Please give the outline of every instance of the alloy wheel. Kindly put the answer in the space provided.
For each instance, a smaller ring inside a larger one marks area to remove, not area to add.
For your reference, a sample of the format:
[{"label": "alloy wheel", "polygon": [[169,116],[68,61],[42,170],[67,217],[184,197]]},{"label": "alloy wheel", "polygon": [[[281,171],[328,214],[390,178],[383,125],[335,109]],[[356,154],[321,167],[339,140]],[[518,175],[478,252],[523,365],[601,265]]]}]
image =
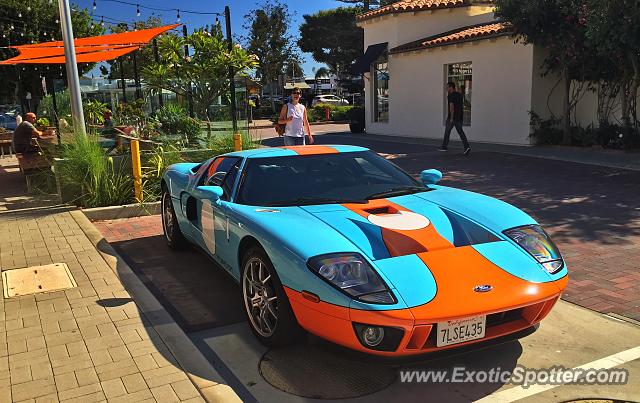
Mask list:
[{"label": "alloy wheel", "polygon": [[244,268],[242,284],[242,288],[245,307],[252,326],[261,336],[268,338],[274,334],[278,321],[277,298],[271,276],[264,262],[260,258],[254,257],[248,260]]}]

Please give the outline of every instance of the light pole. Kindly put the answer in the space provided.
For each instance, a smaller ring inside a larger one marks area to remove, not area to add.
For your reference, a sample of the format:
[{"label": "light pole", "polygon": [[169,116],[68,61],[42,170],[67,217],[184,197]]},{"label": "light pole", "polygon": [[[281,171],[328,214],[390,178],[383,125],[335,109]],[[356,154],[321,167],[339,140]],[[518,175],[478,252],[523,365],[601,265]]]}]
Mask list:
[{"label": "light pole", "polygon": [[[232,122],[234,134],[238,133],[237,115],[236,104],[235,81],[235,75],[234,68],[230,64],[228,72],[228,78],[230,81],[230,98],[231,108]],[[229,6],[225,6],[225,11],[226,33],[228,44],[227,43],[229,54],[233,51],[230,10]]]},{"label": "light pole", "polygon": [[71,12],[69,4],[69,0],[58,0],[59,8],[60,20],[64,46],[65,61],[70,94],[71,107],[74,129],[75,131],[86,135],[85,124],[81,94],[80,89],[79,77],[75,51],[73,30],[71,18]]}]

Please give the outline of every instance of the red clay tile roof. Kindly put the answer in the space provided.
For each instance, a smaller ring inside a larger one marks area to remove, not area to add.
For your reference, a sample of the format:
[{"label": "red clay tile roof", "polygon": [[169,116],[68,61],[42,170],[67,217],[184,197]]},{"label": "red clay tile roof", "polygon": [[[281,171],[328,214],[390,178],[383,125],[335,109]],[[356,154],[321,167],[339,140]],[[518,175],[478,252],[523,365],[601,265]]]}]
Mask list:
[{"label": "red clay tile roof", "polygon": [[470,5],[473,3],[491,3],[492,0],[477,1],[475,0],[402,0],[380,8],[365,13],[358,16],[356,20],[360,21],[384,15],[405,12],[411,12],[436,9],[459,7]]},{"label": "red clay tile roof", "polygon": [[493,22],[465,27],[439,34],[390,49],[389,53],[399,53],[448,45],[499,36],[504,36],[513,34],[514,32],[511,26],[505,23],[495,21]]}]

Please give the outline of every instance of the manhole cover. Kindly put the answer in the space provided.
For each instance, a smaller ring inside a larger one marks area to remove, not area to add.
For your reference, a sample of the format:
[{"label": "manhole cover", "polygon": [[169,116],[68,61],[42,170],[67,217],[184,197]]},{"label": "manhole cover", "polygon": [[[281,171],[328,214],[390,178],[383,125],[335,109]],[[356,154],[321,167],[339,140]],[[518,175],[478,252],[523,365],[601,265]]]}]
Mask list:
[{"label": "manhole cover", "polygon": [[396,371],[393,367],[373,362],[364,362],[358,361],[352,357],[343,357],[314,345],[306,344],[288,348],[268,351],[262,358],[259,365],[260,372],[264,379],[275,387],[285,392],[304,397],[322,399],[338,399],[355,398],[376,392],[385,388],[394,382],[396,378]]},{"label": "manhole cover", "polygon": [[2,272],[3,285],[5,298],[9,298],[19,296],[43,292],[48,292],[61,290],[76,287],[77,285],[65,262],[41,266],[34,266],[26,268],[8,270]]}]

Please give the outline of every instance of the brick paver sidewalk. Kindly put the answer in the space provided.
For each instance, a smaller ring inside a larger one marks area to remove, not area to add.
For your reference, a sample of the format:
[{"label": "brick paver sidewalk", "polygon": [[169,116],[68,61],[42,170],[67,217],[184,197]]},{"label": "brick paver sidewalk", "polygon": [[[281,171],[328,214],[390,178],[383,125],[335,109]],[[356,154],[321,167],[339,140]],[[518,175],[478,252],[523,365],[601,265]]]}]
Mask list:
[{"label": "brick paver sidewalk", "polygon": [[35,400],[40,401],[138,401],[204,401],[202,396],[153,327],[140,311],[138,301],[133,301],[119,278],[96,249],[70,212],[34,212],[27,215],[7,214],[0,216],[0,266],[2,271],[29,266],[59,263],[67,264],[78,286],[67,290],[9,298],[0,297],[0,402]]}]

